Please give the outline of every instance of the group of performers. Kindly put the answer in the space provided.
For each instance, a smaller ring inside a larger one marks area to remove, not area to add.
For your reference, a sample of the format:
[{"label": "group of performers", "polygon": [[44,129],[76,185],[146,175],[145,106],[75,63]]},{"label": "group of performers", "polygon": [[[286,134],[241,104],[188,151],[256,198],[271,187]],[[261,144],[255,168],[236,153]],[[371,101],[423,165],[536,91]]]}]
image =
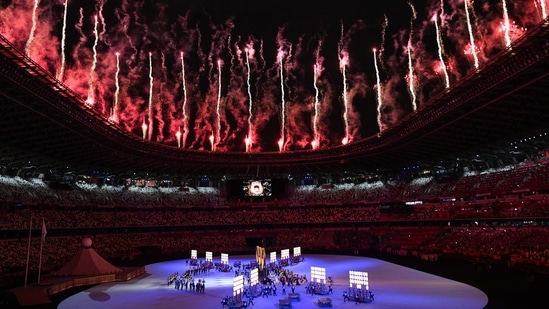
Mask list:
[{"label": "group of performers", "polygon": [[199,279],[195,281],[192,270],[188,270],[181,274],[177,272],[168,277],[168,287],[173,283],[176,290],[182,290],[201,293],[205,293],[205,279]]},{"label": "group of performers", "polygon": [[302,275],[297,274],[290,270],[281,266],[278,266],[273,268],[270,272],[275,274],[275,275],[278,279],[279,282],[284,286],[300,285],[305,284],[308,282],[306,274]]},{"label": "group of performers", "polygon": [[[296,286],[305,285],[307,294],[316,295],[320,295],[333,294],[333,280],[331,276],[327,279],[328,287],[325,283],[313,282],[309,282],[305,274],[300,275],[285,267],[291,264],[302,262],[304,260],[301,256],[295,260],[291,259],[285,263],[271,263],[265,268],[261,269],[263,276],[260,283],[254,286],[251,285],[250,278],[251,269],[254,269],[263,264],[256,260],[248,265],[242,265],[241,262],[235,262],[234,266],[235,272],[235,276],[243,275],[250,286],[245,288],[242,296],[248,297],[246,301],[242,301],[241,297],[224,297],[221,302],[222,307],[228,306],[229,307],[234,306],[238,302],[239,307],[246,307],[253,304],[254,297],[263,296],[261,297],[277,296],[277,284],[280,283],[282,291],[282,295],[286,295],[286,289],[291,290],[291,294],[294,294]],[[205,279],[199,279],[195,282],[194,277],[208,271],[214,267],[213,263],[209,262],[204,263],[192,259],[190,269],[181,274],[176,272],[168,278],[168,285],[174,284],[176,289],[201,293],[205,293]],[[343,292],[343,298],[344,302],[353,301],[357,303],[366,302],[371,302],[375,299],[373,292],[369,290],[351,288]],[[226,264],[222,264],[229,269],[220,269],[221,263],[214,265],[218,271],[230,271],[234,268]]]},{"label": "group of performers", "polygon": [[343,298],[344,302],[349,301],[355,301],[355,303],[362,303],[362,302],[366,303],[374,301],[374,294],[371,290],[351,289],[351,291],[344,291],[343,294]]},{"label": "group of performers", "polygon": [[327,287],[325,283],[314,282],[310,282],[306,287],[306,292],[307,294],[316,295],[323,295],[332,294],[333,292],[333,288],[331,284],[330,283]]},{"label": "group of performers", "polygon": [[[227,296],[223,298],[221,302],[221,303],[223,309],[226,305],[228,307],[235,306],[238,302],[237,298],[231,296]],[[239,303],[239,307],[242,308],[246,308],[251,305],[254,305],[253,298],[250,298],[246,300]]]},{"label": "group of performers", "polygon": [[280,261],[280,265],[283,266],[291,266],[299,263],[304,261],[304,257],[300,255],[301,256],[295,256],[287,258],[281,259]]}]

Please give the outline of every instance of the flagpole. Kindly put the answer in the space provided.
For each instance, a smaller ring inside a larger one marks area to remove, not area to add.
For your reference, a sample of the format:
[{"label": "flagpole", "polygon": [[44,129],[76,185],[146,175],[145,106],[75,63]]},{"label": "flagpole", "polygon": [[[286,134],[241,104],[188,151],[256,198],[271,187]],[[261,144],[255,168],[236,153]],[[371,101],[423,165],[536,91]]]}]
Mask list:
[{"label": "flagpole", "polygon": [[28,242],[27,257],[26,264],[25,279],[24,284],[24,286],[26,289],[28,276],[29,266],[31,242],[32,226],[32,216],[31,214],[29,231]]},{"label": "flagpole", "polygon": [[40,247],[39,262],[38,275],[38,279],[37,283],[40,284],[41,273],[42,255],[43,249],[43,245],[45,241],[46,231],[44,220],[42,217],[41,241]]}]

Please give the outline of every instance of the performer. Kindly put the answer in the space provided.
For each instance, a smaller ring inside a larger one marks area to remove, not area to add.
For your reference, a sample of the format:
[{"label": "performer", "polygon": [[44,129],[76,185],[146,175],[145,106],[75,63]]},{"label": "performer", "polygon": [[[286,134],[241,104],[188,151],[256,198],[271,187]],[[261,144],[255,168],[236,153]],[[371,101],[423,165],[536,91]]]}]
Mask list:
[{"label": "performer", "polygon": [[348,301],[346,300],[349,300],[349,297],[346,290],[345,292],[344,290],[343,295],[344,302]]}]

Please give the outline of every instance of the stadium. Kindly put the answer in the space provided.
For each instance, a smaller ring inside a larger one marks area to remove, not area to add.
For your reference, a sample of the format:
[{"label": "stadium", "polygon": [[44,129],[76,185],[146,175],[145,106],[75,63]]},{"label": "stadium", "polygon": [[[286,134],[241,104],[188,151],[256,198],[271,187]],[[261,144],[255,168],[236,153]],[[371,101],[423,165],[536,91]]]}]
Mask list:
[{"label": "stadium", "polygon": [[[306,263],[319,255],[339,256],[341,261],[357,258],[384,260],[477,287],[489,296],[485,308],[546,308],[549,304],[543,293],[549,285],[549,231],[546,224],[549,217],[549,23],[545,1],[486,1],[486,7],[467,1],[412,1],[402,6],[412,12],[375,19],[376,34],[391,30],[392,18],[405,20],[384,51],[398,56],[382,56],[383,43],[377,38],[376,49],[353,42],[365,40],[363,22],[343,20],[322,37],[290,34],[291,26],[274,29],[274,40],[237,34],[239,18],[224,19],[230,4],[169,10],[170,5],[99,2],[94,5],[62,4],[5,3],[0,9],[0,125],[1,274],[4,292],[1,305],[7,308],[54,308],[82,290],[109,282],[133,281],[151,273],[157,262],[182,261],[186,269],[206,252],[249,258],[260,246],[269,253],[300,247]],[[113,270],[56,283],[77,252],[93,245],[92,255],[103,265],[116,265]],[[295,9],[300,27],[317,22],[313,17],[303,21],[307,9]],[[431,14],[436,11],[446,44],[435,45],[439,25]],[[356,11],[360,5],[343,2],[335,13]],[[137,9],[153,11],[162,18],[153,21]],[[338,277],[335,300],[348,283]],[[383,294],[364,306],[383,306]],[[293,258],[287,267],[297,269],[303,261]],[[72,36],[65,37],[65,23],[72,25]],[[288,306],[305,308],[303,290],[300,302]],[[473,25],[464,26],[472,13],[476,14]],[[181,37],[166,39],[159,32]],[[371,277],[372,290],[376,292],[376,281]],[[266,267],[279,266],[276,259]]]}]

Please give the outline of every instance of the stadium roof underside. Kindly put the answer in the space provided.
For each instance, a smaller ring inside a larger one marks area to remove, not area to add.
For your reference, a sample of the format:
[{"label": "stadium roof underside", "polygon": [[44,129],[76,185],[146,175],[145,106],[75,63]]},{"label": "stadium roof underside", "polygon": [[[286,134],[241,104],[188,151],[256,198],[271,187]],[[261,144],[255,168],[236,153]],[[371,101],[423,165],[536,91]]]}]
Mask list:
[{"label": "stadium roof underside", "polygon": [[[13,165],[22,168],[89,170],[104,170],[113,174],[150,173],[161,175],[200,175],[241,177],[255,175],[274,177],[285,175],[326,174],[353,172],[395,171],[412,166],[428,166],[455,164],[456,160],[486,162],[492,160],[503,162],[525,151],[547,150],[547,133],[549,129],[549,26],[547,22],[534,29],[530,29],[526,35],[474,73],[466,77],[404,118],[395,126],[378,134],[353,143],[324,150],[307,150],[286,152],[248,153],[222,153],[188,150],[148,141],[126,131],[85,106],[80,98],[2,38],[0,52],[0,165]],[[510,143],[523,140],[517,144]]]}]

